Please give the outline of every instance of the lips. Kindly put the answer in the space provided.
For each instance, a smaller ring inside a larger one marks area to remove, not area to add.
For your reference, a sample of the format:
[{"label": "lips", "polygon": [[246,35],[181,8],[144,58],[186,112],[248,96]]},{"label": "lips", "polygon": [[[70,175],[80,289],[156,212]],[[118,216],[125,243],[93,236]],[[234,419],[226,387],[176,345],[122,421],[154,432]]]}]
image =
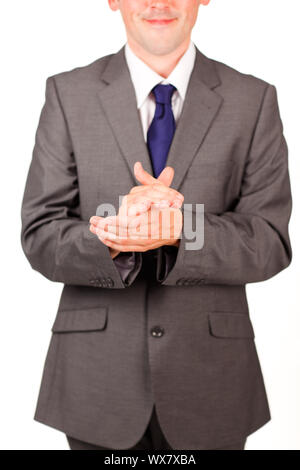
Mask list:
[{"label": "lips", "polygon": [[159,19],[145,20],[149,23],[153,25],[167,25],[173,22],[174,20],[175,22],[175,18],[171,19]]}]

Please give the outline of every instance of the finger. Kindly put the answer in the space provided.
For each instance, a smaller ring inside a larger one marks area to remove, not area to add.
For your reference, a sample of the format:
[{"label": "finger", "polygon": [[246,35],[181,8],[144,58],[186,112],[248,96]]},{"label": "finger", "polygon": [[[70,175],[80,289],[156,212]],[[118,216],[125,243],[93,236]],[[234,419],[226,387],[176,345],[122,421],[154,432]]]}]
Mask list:
[{"label": "finger", "polygon": [[91,216],[90,223],[93,225],[97,228],[101,228],[105,230],[106,227],[108,223],[112,224],[117,222],[115,222],[117,216],[98,217],[94,217],[96,216],[92,217]]},{"label": "finger", "polygon": [[105,231],[109,231],[113,233],[118,233],[118,229],[121,236],[125,236],[129,227],[135,226],[140,223],[141,218],[146,215],[148,211],[135,216],[113,216],[107,217],[102,221],[91,225],[95,230],[100,229]]},{"label": "finger", "polygon": [[96,228],[92,223],[89,228],[89,229],[92,233],[97,234],[96,232]]},{"label": "finger", "polygon": [[143,251],[140,248],[135,245],[131,244],[125,245],[124,243],[120,244],[112,240],[108,240],[108,239],[98,235],[99,240],[108,247],[113,248],[111,249],[117,250],[121,252],[139,251]]},{"label": "finger", "polygon": [[92,216],[89,220],[90,223],[94,225],[98,225],[99,224],[100,226],[104,226],[105,224],[105,220],[106,218],[98,216]]},{"label": "finger", "polygon": [[176,199],[176,200],[171,203],[170,207],[175,208],[180,208],[182,207],[182,203],[184,202],[181,201]]},{"label": "finger", "polygon": [[109,240],[102,239],[101,237],[98,237],[101,242],[108,247],[116,250],[120,252],[142,252],[151,249],[151,247],[146,249],[145,245],[141,245],[131,244],[124,246],[123,244],[121,245]]},{"label": "finger", "polygon": [[115,233],[108,231],[103,230],[100,228],[96,228],[96,233],[99,237],[100,236],[105,239],[112,240],[118,240],[119,241],[124,238],[119,236],[118,237]]},{"label": "finger", "polygon": [[[127,229],[122,228],[124,227],[119,227],[117,216],[111,216],[97,220],[96,218],[95,223],[92,223],[90,229],[93,233],[97,235],[97,230],[109,231],[112,233],[114,233],[119,236],[123,236],[127,235]],[[91,220],[93,220],[92,217]]]},{"label": "finger", "polygon": [[144,252],[158,247],[161,245],[159,240],[150,240],[146,238],[140,239],[142,240],[136,239],[130,239],[124,240],[120,243],[118,243],[118,240],[110,240],[101,235],[98,235],[99,240],[104,244],[109,247],[115,250],[122,252],[126,252],[139,251]]},{"label": "finger", "polygon": [[132,237],[119,237],[114,234],[101,230],[102,229],[97,229],[97,235],[99,239],[109,246],[115,249],[119,249],[119,251],[124,251],[125,248],[132,245],[139,246],[143,244],[142,239],[138,237],[134,238]]},{"label": "finger", "polygon": [[[162,209],[169,207],[176,202],[172,202],[165,200],[161,200],[157,202],[155,202],[152,204],[155,208]],[[179,205],[179,200],[178,203]]]}]

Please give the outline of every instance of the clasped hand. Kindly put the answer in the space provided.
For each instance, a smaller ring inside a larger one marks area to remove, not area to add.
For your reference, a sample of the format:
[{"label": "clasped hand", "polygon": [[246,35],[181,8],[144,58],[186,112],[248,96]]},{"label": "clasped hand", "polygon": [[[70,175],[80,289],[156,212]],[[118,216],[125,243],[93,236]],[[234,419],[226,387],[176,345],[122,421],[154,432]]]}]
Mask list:
[{"label": "clasped hand", "polygon": [[136,162],[134,166],[134,172],[136,179],[142,184],[134,187],[122,200],[118,215],[105,217],[93,216],[90,220],[90,229],[105,245],[109,247],[112,258],[121,252],[146,251],[165,245],[172,245],[179,246],[179,238],[182,230],[183,220],[181,208],[183,203],[184,197],[181,193],[169,187],[174,177],[174,169],[166,166],[157,179],[144,170],[140,162]]}]

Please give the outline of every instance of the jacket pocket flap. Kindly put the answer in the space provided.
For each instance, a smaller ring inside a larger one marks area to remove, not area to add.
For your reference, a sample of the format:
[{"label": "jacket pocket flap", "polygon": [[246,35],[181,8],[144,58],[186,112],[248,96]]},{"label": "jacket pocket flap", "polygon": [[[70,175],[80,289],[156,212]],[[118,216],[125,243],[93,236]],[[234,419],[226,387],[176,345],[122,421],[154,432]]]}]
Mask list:
[{"label": "jacket pocket flap", "polygon": [[106,327],[107,317],[107,307],[105,306],[91,308],[81,309],[62,310],[58,311],[55,321],[52,328],[52,332],[57,333],[62,332],[66,332],[95,331],[104,329]]},{"label": "jacket pocket flap", "polygon": [[252,323],[248,314],[244,314],[223,312],[210,312],[209,315],[209,319],[210,331],[212,335],[217,337],[232,338],[254,338],[255,336],[253,328]]}]

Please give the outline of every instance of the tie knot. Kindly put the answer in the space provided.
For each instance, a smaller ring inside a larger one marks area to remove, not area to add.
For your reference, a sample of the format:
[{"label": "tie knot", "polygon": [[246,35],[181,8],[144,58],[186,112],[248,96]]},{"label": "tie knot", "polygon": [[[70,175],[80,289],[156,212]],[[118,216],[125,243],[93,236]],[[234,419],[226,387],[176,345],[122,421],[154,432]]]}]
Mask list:
[{"label": "tie knot", "polygon": [[155,96],[156,103],[167,104],[171,105],[171,99],[173,94],[176,89],[176,87],[170,84],[165,85],[163,84],[157,84],[152,90]]}]

